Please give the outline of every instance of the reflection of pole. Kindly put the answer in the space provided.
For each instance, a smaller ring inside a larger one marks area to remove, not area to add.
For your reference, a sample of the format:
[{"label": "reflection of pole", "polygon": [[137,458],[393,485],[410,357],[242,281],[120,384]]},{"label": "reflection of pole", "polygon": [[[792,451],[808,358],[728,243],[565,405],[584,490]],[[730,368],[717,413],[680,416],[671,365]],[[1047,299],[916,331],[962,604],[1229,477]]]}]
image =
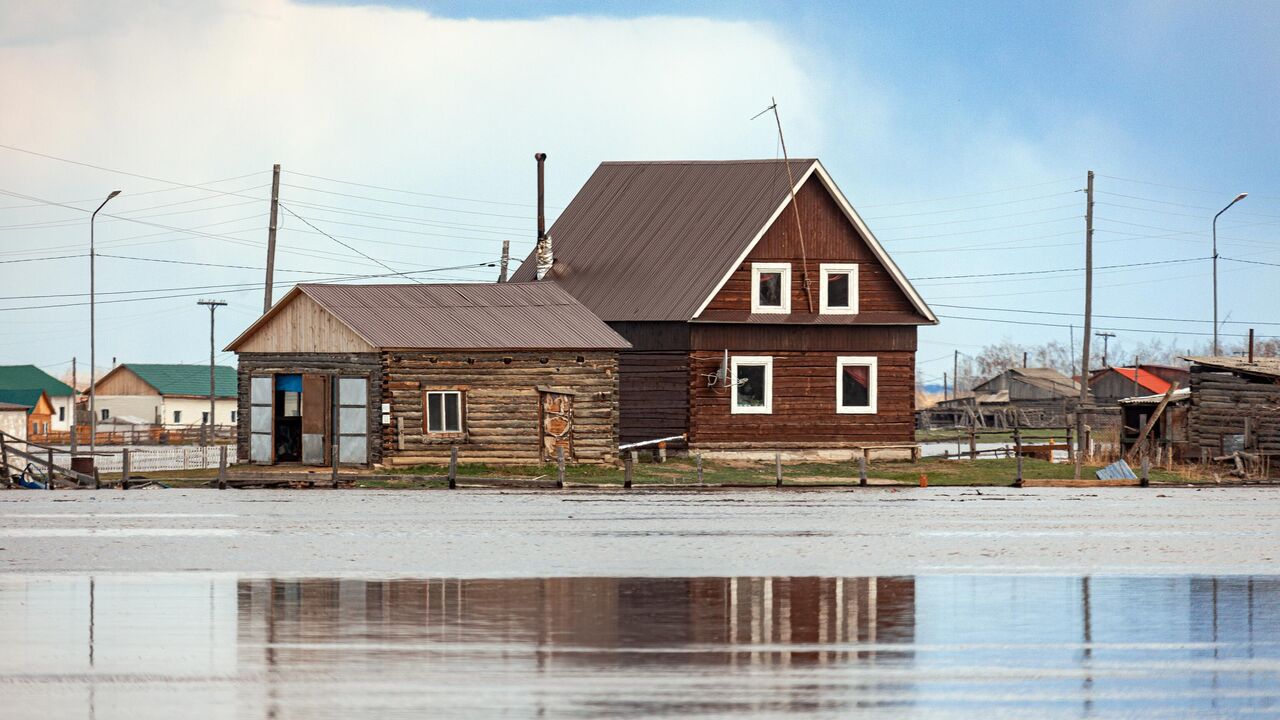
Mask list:
[{"label": "reflection of pole", "polygon": [[90,576],[90,598],[89,638],[89,660],[91,668],[95,666],[95,578]]},{"label": "reflection of pole", "polygon": [[1083,683],[1085,711],[1086,716],[1092,714],[1093,704],[1091,693],[1093,682],[1091,670],[1092,648],[1090,578],[1087,576],[1082,579],[1082,591],[1081,596],[1083,615],[1083,641],[1084,645],[1082,663],[1085,667],[1085,678]]}]

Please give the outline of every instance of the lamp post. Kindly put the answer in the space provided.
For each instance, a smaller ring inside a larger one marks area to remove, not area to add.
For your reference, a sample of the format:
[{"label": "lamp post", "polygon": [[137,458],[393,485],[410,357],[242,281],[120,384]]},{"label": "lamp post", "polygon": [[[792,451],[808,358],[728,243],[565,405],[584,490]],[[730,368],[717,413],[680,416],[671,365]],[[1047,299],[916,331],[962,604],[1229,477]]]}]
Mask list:
[{"label": "lamp post", "polygon": [[1212,224],[1213,244],[1212,248],[1213,272],[1213,356],[1220,355],[1218,316],[1218,284],[1217,277],[1218,253],[1216,243],[1216,224],[1218,217],[1224,213],[1235,204],[1247,197],[1249,193],[1240,193],[1226,206],[1214,216]]},{"label": "lamp post", "polygon": [[94,225],[98,212],[113,198],[120,194],[121,190],[113,190],[91,215],[90,230],[90,332],[91,336],[90,379],[90,426],[91,430],[90,449],[91,454],[96,450],[96,427],[97,423],[96,406],[96,336],[95,313],[95,260]]}]

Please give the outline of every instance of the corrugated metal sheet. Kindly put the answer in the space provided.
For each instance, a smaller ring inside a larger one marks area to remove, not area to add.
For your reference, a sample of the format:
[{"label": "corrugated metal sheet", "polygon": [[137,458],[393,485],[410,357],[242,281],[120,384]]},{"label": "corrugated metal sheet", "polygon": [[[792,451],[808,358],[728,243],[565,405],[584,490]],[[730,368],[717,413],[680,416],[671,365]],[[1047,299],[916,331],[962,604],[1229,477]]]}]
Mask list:
[{"label": "corrugated metal sheet", "polygon": [[1103,480],[1128,479],[1138,479],[1131,468],[1123,458],[1095,472],[1097,478]]},{"label": "corrugated metal sheet", "polygon": [[1261,376],[1280,378],[1280,358],[1273,358],[1255,357],[1254,362],[1250,363],[1246,357],[1211,356],[1207,357],[1195,356],[1182,358],[1196,364],[1211,368],[1226,370]]},{"label": "corrugated metal sheet", "polygon": [[1154,393],[1162,394],[1167,391],[1172,383],[1148,371],[1129,367],[1111,367],[1110,369],[1130,381],[1135,381],[1135,373],[1137,377],[1136,381],[1140,387]]},{"label": "corrugated metal sheet", "polygon": [[[1163,400],[1165,393],[1123,398],[1117,401],[1121,405],[1156,405]],[[1190,399],[1191,395],[1191,388],[1181,388],[1174,391],[1170,396],[1170,402],[1175,404]]]},{"label": "corrugated metal sheet", "polygon": [[526,350],[533,349],[623,349],[630,345],[589,310],[553,282],[478,284],[298,285],[299,289],[377,348]]},{"label": "corrugated metal sheet", "polygon": [[[790,193],[785,163],[779,160],[700,162],[603,162],[551,227],[556,265],[546,277],[559,283],[606,321],[689,321]],[[514,281],[533,281],[535,264],[532,252],[513,276]],[[810,159],[791,160],[792,172],[797,180],[817,161]]]}]

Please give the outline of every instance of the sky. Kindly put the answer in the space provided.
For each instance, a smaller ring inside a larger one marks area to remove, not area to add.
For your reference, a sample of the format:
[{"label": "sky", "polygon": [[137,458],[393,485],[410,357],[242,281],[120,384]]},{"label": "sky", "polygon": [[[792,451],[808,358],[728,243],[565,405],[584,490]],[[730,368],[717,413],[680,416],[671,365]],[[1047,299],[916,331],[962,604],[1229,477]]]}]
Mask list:
[{"label": "sky", "polygon": [[219,351],[261,313],[271,165],[283,165],[275,298],[301,280],[350,280],[408,272],[425,281],[493,280],[503,239],[522,258],[534,245],[534,152],[547,152],[548,214],[552,220],[601,160],[776,158],[780,149],[770,118],[751,119],[777,98],[790,155],[818,157],[943,322],[921,330],[918,380],[935,383],[951,366],[953,349],[972,357],[987,343],[1081,342],[1086,172],[1095,170],[1094,329],[1115,331],[1114,353],[1156,340],[1199,351],[1212,331],[1211,217],[1240,191],[1251,194],[1218,221],[1221,329],[1228,348],[1251,326],[1264,338],[1280,331],[1280,123],[1280,4],[1167,2],[990,3],[552,2],[303,3],[286,0],[222,0],[207,3],[18,2],[0,7],[0,364],[35,363],[57,374],[89,365],[89,215],[110,190],[121,190],[95,222],[98,367],[120,362],[208,362],[209,313],[197,299],[225,299],[215,319]]}]

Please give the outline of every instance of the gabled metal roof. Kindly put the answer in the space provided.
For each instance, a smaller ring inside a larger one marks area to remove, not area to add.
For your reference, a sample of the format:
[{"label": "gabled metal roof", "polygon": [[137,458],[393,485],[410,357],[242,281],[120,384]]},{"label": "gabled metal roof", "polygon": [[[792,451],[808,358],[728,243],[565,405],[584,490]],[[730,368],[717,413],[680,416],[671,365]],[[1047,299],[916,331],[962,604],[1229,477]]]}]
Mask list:
[{"label": "gabled metal roof", "polygon": [[227,347],[232,351],[302,292],[374,347],[384,349],[429,349],[522,350],[549,349],[588,350],[629,348],[630,344],[569,294],[552,282],[529,283],[409,284],[352,285],[340,284],[300,284]]},{"label": "gabled metal roof", "polygon": [[[694,320],[776,218],[788,206],[790,191],[786,162],[774,159],[730,161],[602,162],[550,229],[555,263],[545,279],[554,280],[606,321],[687,321]],[[817,175],[921,314],[917,325],[937,320],[814,158],[789,161],[797,191],[811,175]],[[512,276],[515,281],[534,281],[536,262],[532,252]],[[770,322],[786,322],[786,318],[771,316]]]}]

